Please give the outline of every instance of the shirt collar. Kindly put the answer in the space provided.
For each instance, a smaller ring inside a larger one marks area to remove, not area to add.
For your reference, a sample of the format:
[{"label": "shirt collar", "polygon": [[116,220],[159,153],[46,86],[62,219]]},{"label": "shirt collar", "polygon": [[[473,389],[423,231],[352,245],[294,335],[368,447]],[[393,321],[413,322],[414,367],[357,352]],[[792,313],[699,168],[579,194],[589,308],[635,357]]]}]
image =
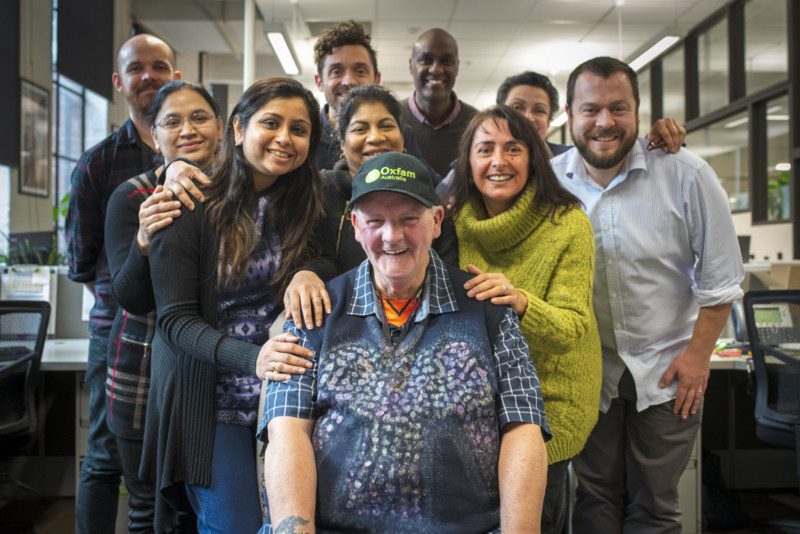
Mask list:
[{"label": "shirt collar", "polygon": [[133,122],[130,116],[118,131],[117,144],[120,145],[134,145],[139,147],[144,157],[152,159],[155,156],[156,152],[145,143],[141,139],[137,131]]},{"label": "shirt collar", "polygon": [[[647,141],[644,139],[637,139],[630,151],[617,176],[609,185],[606,189],[610,189],[617,184],[625,180],[628,175],[633,171],[644,171],[641,173],[635,173],[634,175],[638,174],[645,175],[647,170],[646,157],[642,144]],[[567,154],[566,175],[568,179],[579,179],[586,183],[595,184],[589,176],[579,151],[575,146]]]},{"label": "shirt collar", "polygon": [[[457,311],[458,307],[450,280],[442,261],[432,248],[420,305],[413,322],[419,322],[423,320],[430,314],[440,314]],[[376,314],[375,303],[375,289],[372,281],[370,264],[368,259],[362,262],[357,269],[353,294],[347,308],[346,313],[350,315],[364,316]]]},{"label": "shirt collar", "polygon": [[410,110],[412,114],[419,122],[428,126],[434,129],[439,129],[453,122],[459,114],[461,110],[461,104],[455,93],[456,92],[451,92],[451,100],[453,107],[451,112],[442,123],[435,125],[431,124],[419,108],[415,100],[416,94],[416,90],[408,100]]}]

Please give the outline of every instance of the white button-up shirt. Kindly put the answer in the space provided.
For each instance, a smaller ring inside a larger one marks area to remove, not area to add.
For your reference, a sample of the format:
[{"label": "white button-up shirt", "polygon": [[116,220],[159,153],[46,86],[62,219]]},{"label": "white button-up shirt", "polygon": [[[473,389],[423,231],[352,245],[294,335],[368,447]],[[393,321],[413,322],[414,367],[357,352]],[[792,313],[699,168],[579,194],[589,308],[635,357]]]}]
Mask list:
[{"label": "white button-up shirt", "polygon": [[593,301],[603,347],[603,381],[600,408],[605,413],[616,395],[619,380],[627,366],[636,384],[638,411],[675,399],[677,380],[664,389],[657,383],[672,361],[688,346],[700,308],[731,302],[741,295],[740,285],[744,276],[740,252],[726,195],[715,173],[705,161],[682,148],[677,155],[666,154],[661,150],[646,151],[646,140],[640,139],[633,147],[618,174],[604,190],[590,178],[578,151],[574,148],[552,160],[552,166],[562,185],[579,198],[592,222],[596,247],[596,257]]}]

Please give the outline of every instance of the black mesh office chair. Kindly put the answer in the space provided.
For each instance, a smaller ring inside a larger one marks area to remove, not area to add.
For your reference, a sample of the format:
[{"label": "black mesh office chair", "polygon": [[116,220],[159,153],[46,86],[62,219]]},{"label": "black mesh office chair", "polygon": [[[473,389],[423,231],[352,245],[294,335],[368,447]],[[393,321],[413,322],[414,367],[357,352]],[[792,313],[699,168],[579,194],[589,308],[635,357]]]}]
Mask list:
[{"label": "black mesh office chair", "polygon": [[[753,359],[756,384],[756,402],[755,407],[756,433],[760,440],[770,444],[795,450],[797,461],[796,468],[800,482],[800,386],[800,290],[780,290],[776,291],[752,291],[744,295],[744,311]],[[776,520],[768,522],[770,526],[795,532],[800,528],[800,520],[789,521]]]},{"label": "black mesh office chair", "polygon": [[[0,301],[0,458],[5,458],[20,452],[33,441],[38,428],[37,407],[37,391],[40,362],[50,314],[50,306],[48,302],[28,301]],[[10,482],[34,492],[35,490],[19,481],[12,479],[7,473],[0,470],[0,483]]]}]

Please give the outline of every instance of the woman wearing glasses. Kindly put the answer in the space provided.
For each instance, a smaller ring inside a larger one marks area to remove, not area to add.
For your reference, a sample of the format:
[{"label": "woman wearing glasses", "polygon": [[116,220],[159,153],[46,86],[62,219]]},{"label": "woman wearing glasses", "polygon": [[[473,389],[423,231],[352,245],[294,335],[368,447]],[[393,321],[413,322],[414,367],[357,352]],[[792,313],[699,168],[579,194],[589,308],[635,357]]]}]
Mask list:
[{"label": "woman wearing glasses", "polygon": [[[178,158],[190,160],[203,168],[210,166],[217,151],[222,132],[222,125],[217,104],[204,88],[177,79],[163,87],[154,98],[148,116],[156,148],[165,161],[163,165],[130,179],[119,186],[110,197],[105,222],[105,242],[111,276],[111,295],[120,305],[110,334],[106,386],[107,422],[116,439],[126,485],[129,493],[129,532],[152,532],[154,519],[155,487],[140,478],[138,473],[143,444],[143,433],[150,374],[151,341],[155,330],[155,306],[147,256],[151,234],[179,215],[179,202],[171,201],[171,193],[158,184],[165,166]],[[179,514],[179,522],[192,524],[194,520],[191,513]]]}]

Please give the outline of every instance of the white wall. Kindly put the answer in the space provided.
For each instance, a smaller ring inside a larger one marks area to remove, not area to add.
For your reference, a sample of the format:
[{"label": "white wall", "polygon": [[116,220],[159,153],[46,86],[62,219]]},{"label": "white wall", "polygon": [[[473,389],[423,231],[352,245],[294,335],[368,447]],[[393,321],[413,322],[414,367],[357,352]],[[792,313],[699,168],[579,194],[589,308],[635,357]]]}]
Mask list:
[{"label": "white wall", "polygon": [[792,234],[792,223],[780,223],[755,226],[751,224],[751,214],[747,212],[733,214],[734,224],[738,235],[751,235],[750,253],[755,256],[754,260],[760,261],[766,259],[777,260],[778,252],[782,254],[783,259],[793,259]]}]

